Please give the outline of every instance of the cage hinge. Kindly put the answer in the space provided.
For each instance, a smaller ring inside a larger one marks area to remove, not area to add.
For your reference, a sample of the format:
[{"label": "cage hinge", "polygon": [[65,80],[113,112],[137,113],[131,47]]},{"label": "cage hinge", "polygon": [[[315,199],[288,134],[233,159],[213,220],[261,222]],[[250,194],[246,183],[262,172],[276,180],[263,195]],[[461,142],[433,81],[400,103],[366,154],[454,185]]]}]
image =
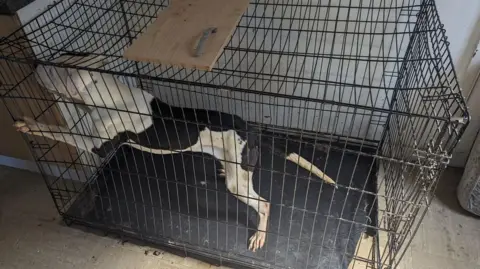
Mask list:
[{"label": "cage hinge", "polygon": [[415,150],[415,154],[418,159],[424,159],[427,163],[426,165],[429,167],[434,167],[440,164],[448,165],[452,156],[446,153],[447,152],[439,153],[434,153],[429,146],[427,150],[417,149]]}]

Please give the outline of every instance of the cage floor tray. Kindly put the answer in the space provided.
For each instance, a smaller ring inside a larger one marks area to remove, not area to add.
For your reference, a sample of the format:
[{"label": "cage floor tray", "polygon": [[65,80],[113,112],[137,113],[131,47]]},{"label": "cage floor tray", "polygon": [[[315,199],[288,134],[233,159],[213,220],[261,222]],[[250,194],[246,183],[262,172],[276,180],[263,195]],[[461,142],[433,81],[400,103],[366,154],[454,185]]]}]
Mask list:
[{"label": "cage floor tray", "polygon": [[[268,147],[263,146],[259,167],[254,174],[254,187],[259,194],[271,202],[271,213],[266,244],[263,248],[255,253],[247,250],[248,237],[253,234],[257,218],[256,213],[229,193],[223,179],[214,172],[219,164],[210,158],[202,158],[202,154],[166,155],[152,155],[123,146],[107,164],[91,184],[87,194],[73,205],[67,215],[84,219],[91,223],[103,225],[131,236],[204,255],[230,261],[234,264],[256,268],[347,268],[354,253],[357,242],[369,221],[368,213],[374,197],[362,192],[369,181],[374,181],[375,168],[372,159],[331,149],[327,152],[314,149],[312,145],[302,144],[300,153],[304,156],[314,156],[316,164],[322,167],[328,159],[325,172],[343,186],[352,186],[335,188],[316,179],[308,179],[308,172],[298,168],[299,179],[295,177],[297,166],[279,156],[273,155]],[[299,143],[288,141],[288,147],[299,148]],[[286,144],[285,139],[275,139],[275,145]]]},{"label": "cage floor tray", "polygon": [[124,53],[124,57],[131,60],[142,61],[206,70],[211,70],[234,31],[236,26],[249,4],[249,0],[174,0],[166,10],[160,13],[155,22],[151,25],[147,29]]}]

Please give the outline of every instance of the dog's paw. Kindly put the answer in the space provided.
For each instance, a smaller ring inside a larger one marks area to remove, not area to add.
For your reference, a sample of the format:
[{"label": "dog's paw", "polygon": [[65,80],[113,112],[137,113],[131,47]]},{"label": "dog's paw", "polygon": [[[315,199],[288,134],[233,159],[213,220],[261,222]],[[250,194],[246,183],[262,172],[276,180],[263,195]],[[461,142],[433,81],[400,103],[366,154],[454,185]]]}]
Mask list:
[{"label": "dog's paw", "polygon": [[28,133],[30,130],[29,126],[28,125],[25,121],[17,121],[14,123],[14,127],[15,127],[17,131],[24,133]]},{"label": "dog's paw", "polygon": [[249,240],[249,251],[250,249],[253,253],[254,252],[259,249],[262,248],[265,242],[266,237],[266,233],[262,231],[257,231]]}]

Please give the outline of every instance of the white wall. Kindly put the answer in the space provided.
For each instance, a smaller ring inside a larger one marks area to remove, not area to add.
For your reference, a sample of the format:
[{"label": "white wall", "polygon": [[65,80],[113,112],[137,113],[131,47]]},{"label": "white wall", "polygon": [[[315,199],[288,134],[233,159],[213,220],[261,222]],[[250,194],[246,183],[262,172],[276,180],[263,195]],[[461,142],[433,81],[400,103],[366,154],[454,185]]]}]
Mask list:
[{"label": "white wall", "polygon": [[[472,57],[480,39],[480,1],[476,0],[459,0],[455,1],[449,0],[437,0],[437,5],[442,21],[445,25],[446,32],[450,45],[450,49],[455,65],[460,84],[462,86],[464,95],[468,100],[469,111],[472,119],[462,139],[455,150],[453,157],[450,164],[457,167],[462,167],[464,166],[480,126],[480,111],[479,107],[480,99],[480,87],[477,87],[474,93],[471,92],[473,86],[472,82],[479,71],[480,61],[471,63]],[[474,74],[467,74],[470,70]],[[476,58],[479,58],[478,53]]]},{"label": "white wall", "polygon": [[477,46],[478,40],[480,33],[480,1],[476,0],[436,0],[437,7],[440,14],[441,21],[445,26],[447,36],[450,43],[450,50],[456,69],[457,74],[461,80],[468,66],[474,51]]},{"label": "white wall", "polygon": [[49,5],[53,4],[58,1],[54,0],[37,0],[17,11],[17,14],[22,24],[24,24],[28,22],[42,12],[47,9],[48,9]]},{"label": "white wall", "polygon": [[[183,85],[170,88],[168,83],[153,84],[149,88],[170,103],[183,106],[211,108],[240,115],[246,119],[263,123],[350,136],[356,136],[368,139],[379,139],[382,133],[385,114],[333,105],[323,105],[315,102],[289,101],[279,98],[264,97],[254,94],[231,93],[227,91]],[[371,90],[365,87],[337,87],[325,84],[314,86],[307,83],[291,82],[282,84],[256,78],[240,80],[234,76],[197,72],[180,72],[172,77],[190,80],[201,78],[205,81],[211,80],[216,84],[220,84],[257,90],[278,91],[287,94],[384,108],[388,108],[389,91]],[[292,76],[300,76],[324,80],[348,82],[363,85],[371,85],[391,87],[395,86],[395,78],[383,76],[398,69],[399,65],[391,64],[378,67],[373,62],[359,61],[351,61],[321,60],[316,70],[312,68],[315,64],[310,57],[291,63],[288,56],[272,56],[269,61],[280,62],[279,72]],[[401,56],[409,40],[396,40],[388,35],[365,35],[368,39],[360,41],[353,35],[332,34],[324,36],[315,36],[302,33],[297,38],[301,41],[297,51],[310,53],[320,47],[320,53],[349,53],[366,57],[379,55],[393,57]],[[468,65],[468,52],[472,46],[470,38],[480,13],[480,0],[437,0],[437,6],[449,37],[450,49],[460,77]],[[343,10],[330,9],[331,14],[327,16],[323,7],[306,13],[302,10],[285,12],[287,16],[299,18],[320,14],[320,18],[329,19],[330,23],[322,22],[317,25],[298,25],[298,20],[293,22],[293,27],[315,28],[323,30],[373,32],[412,31],[407,28],[394,29],[394,25],[390,23],[385,29],[364,23],[358,29],[353,22],[335,24],[331,22],[336,16],[344,20],[367,19],[375,21],[376,19],[405,22],[406,17],[394,12],[367,12],[367,9],[355,10]],[[254,34],[261,36],[265,31],[242,28],[237,30],[233,38],[233,45],[245,48],[252,46],[265,49],[281,49],[286,39],[273,41],[274,30],[268,33],[266,38],[251,39]],[[268,72],[270,63],[263,67],[261,57],[250,54],[248,58],[240,60],[245,54],[232,52],[226,56],[234,60],[233,64],[224,58],[219,60],[219,66],[244,71],[250,70]],[[53,2],[53,0],[38,0],[18,12],[21,21],[26,22]],[[421,0],[372,0],[373,5],[394,6],[403,3],[418,4]],[[366,5],[365,1],[334,0],[329,2],[317,1],[324,5]],[[248,15],[261,14],[278,15],[271,8],[253,10],[249,8]],[[64,33],[48,41],[50,45],[67,37],[72,30],[66,29]],[[398,55],[388,47],[394,43],[401,48]],[[253,20],[260,26],[268,26],[270,20],[260,21]],[[305,68],[301,71],[291,65],[301,65],[302,61],[306,61]],[[250,39],[240,41],[241,36],[249,30]],[[317,40],[316,46],[305,47],[307,39],[311,43]],[[244,19],[240,25],[248,25],[248,19]],[[96,40],[93,34],[87,33],[91,40]],[[278,26],[279,21],[273,21],[273,26]],[[370,70],[369,74],[357,70]],[[254,57],[259,57],[252,67]],[[325,72],[329,65],[332,72]],[[363,115],[352,116],[354,112]],[[364,81],[364,77],[368,77],[370,81]],[[92,4],[101,5],[92,0]],[[96,41],[84,41],[92,44]],[[174,70],[167,75],[172,76]],[[403,28],[407,24],[400,24]],[[232,101],[232,97],[239,99]],[[325,111],[320,114],[319,109]],[[158,74],[145,72],[151,75]],[[101,40],[105,42],[105,36]]]}]

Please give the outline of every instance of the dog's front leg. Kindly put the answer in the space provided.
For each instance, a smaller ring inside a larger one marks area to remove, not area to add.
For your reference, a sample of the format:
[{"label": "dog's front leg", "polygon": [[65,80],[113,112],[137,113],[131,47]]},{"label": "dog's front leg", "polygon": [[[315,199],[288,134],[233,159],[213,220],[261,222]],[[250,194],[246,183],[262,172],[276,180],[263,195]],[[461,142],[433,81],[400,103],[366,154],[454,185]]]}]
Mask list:
[{"label": "dog's front leg", "polygon": [[49,125],[37,122],[30,118],[26,117],[21,121],[16,121],[13,126],[20,132],[38,136],[46,137],[50,139],[66,143],[71,145],[77,148],[91,152],[94,147],[94,144],[91,138],[80,134],[75,134],[66,128],[58,126]]}]

